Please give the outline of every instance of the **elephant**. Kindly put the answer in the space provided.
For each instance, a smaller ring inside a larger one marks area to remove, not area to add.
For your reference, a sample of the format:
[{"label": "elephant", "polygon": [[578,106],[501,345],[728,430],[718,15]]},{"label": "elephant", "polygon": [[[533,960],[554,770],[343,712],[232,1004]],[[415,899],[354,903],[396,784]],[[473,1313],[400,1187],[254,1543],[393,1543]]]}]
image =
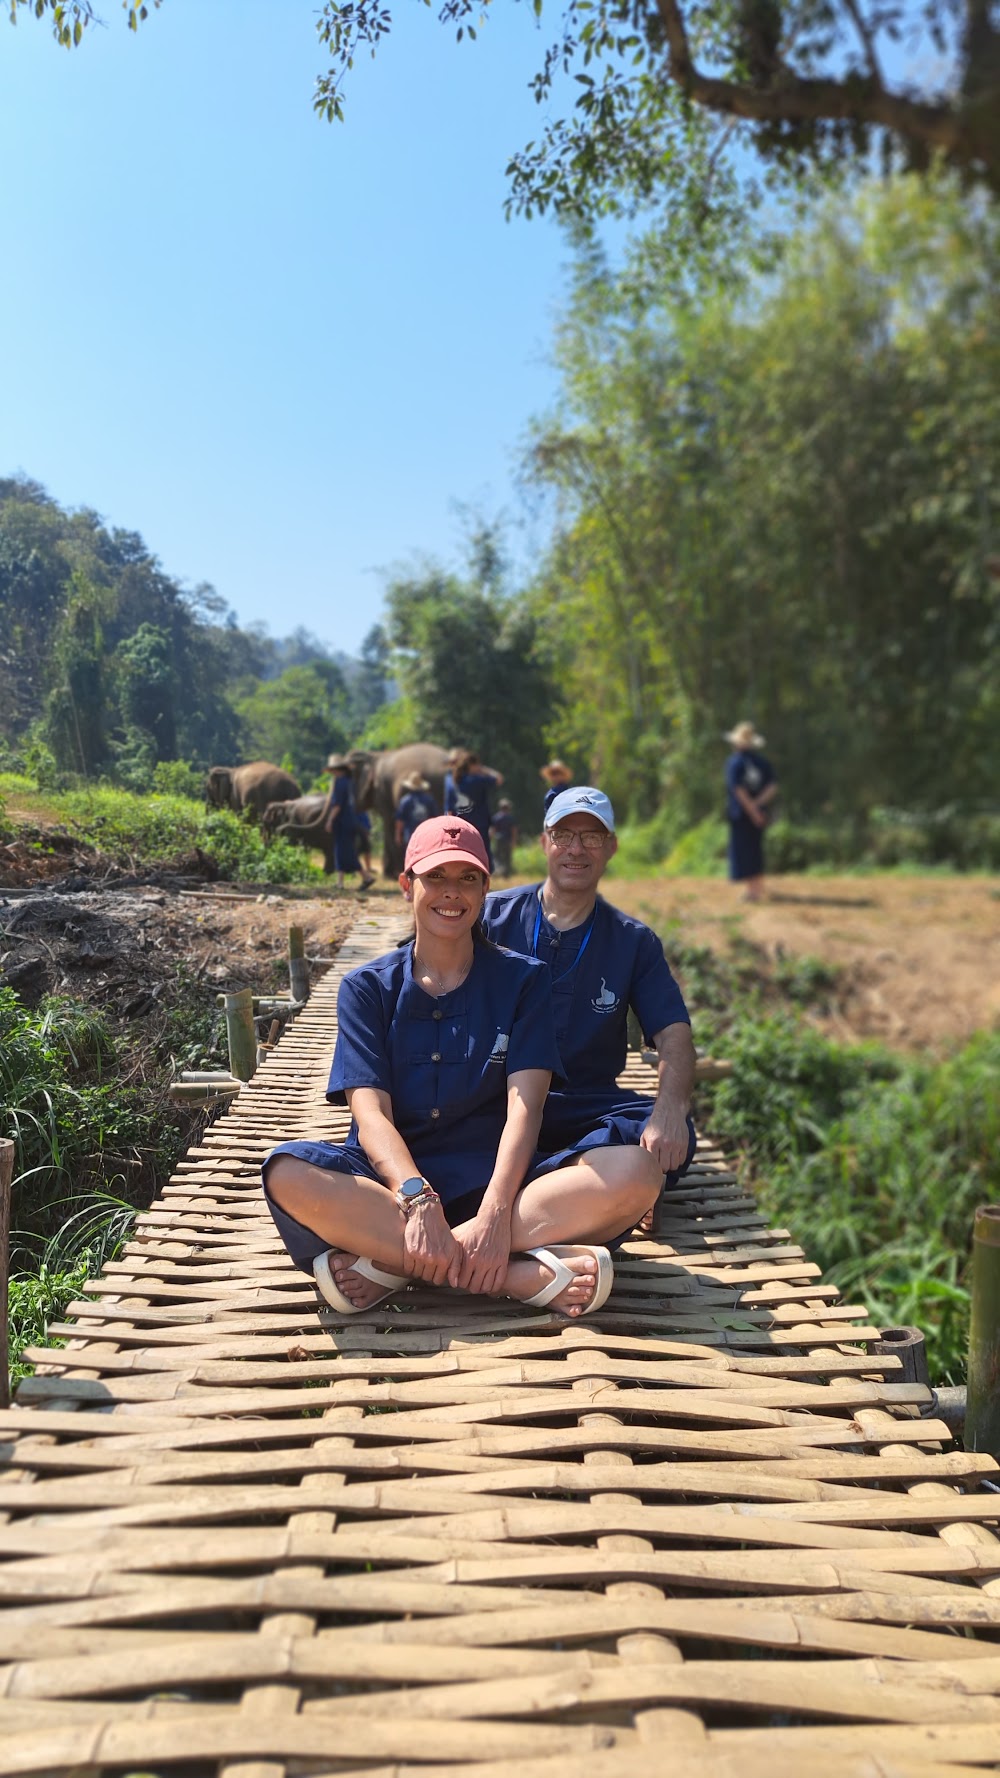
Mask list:
[{"label": "elephant", "polygon": [[325,875],[334,871],[335,838],[322,826],[321,817],[329,799],[323,793],[269,804],[262,815],[260,824],[265,843],[271,838],[280,836],[295,844],[322,851]]},{"label": "elephant", "polygon": [[208,805],[248,813],[251,819],[259,819],[270,802],[301,797],[300,787],[288,773],[265,761],[258,761],[235,767],[213,766],[208,772],[205,783],[205,798]]},{"label": "elephant", "polygon": [[412,773],[420,772],[428,781],[439,811],[443,811],[444,779],[451,757],[449,750],[431,743],[416,743],[396,749],[371,752],[355,749],[347,756],[352,767],[355,806],[360,810],[372,810],[381,817],[383,833],[383,874],[392,881],[402,870],[403,854],[394,837],[395,810],[402,794],[402,780]]}]

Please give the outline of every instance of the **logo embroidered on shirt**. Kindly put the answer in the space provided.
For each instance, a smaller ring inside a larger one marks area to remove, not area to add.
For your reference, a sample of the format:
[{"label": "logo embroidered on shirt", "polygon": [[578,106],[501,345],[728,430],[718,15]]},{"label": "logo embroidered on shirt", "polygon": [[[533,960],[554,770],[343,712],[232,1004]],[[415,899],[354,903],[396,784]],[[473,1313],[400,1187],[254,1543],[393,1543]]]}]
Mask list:
[{"label": "logo embroidered on shirt", "polygon": [[509,1040],[509,1035],[498,1031],[491,1054],[487,1060],[491,1063],[503,1064],[507,1054]]},{"label": "logo embroidered on shirt", "polygon": [[591,1002],[593,1009],[599,1013],[609,1013],[618,1008],[621,999],[612,991],[607,988],[605,978],[601,977],[601,991]]}]

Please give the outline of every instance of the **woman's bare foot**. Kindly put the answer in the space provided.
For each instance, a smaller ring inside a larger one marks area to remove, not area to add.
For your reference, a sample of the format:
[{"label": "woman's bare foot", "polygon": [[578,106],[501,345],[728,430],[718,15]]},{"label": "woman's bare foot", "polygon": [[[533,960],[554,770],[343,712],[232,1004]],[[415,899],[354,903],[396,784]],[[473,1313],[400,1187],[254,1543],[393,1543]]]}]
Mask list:
[{"label": "woman's bare foot", "polygon": [[[592,1299],[597,1286],[598,1264],[593,1254],[582,1251],[578,1254],[562,1254],[563,1263],[574,1273],[574,1280],[546,1306],[576,1318],[582,1314]],[[532,1296],[553,1278],[552,1268],[541,1261],[529,1256],[517,1256],[510,1261],[504,1283],[504,1293],[522,1301]]]},{"label": "woman's bare foot", "polygon": [[355,1308],[364,1309],[385,1298],[386,1286],[363,1277],[352,1269],[358,1259],[358,1255],[331,1249],[329,1253],[330,1272],[339,1291]]}]

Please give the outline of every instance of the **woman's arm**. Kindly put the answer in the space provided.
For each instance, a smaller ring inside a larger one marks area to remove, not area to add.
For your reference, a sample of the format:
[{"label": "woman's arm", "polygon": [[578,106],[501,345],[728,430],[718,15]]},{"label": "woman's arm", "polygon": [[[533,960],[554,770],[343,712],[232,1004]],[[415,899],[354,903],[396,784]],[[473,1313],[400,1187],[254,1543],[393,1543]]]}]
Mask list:
[{"label": "woman's arm", "polygon": [[[375,1171],[386,1187],[394,1193],[405,1180],[422,1174],[394,1123],[390,1095],[381,1089],[362,1087],[347,1091],[346,1098],[357,1125],[358,1139]],[[403,1222],[404,1272],[432,1284],[457,1283],[462,1260],[461,1251],[447,1224],[440,1201],[432,1200],[411,1210]]]},{"label": "woman's arm", "polygon": [[734,786],[734,794],[741,807],[754,823],[759,826],[764,825],[764,817],[755,800],[742,786]]},{"label": "woman's arm", "polygon": [[544,1104],[552,1075],[548,1070],[524,1069],[508,1076],[507,1113],[493,1168],[480,1208],[472,1222],[465,1225],[458,1238],[464,1256],[459,1281],[461,1287],[477,1293],[498,1293],[505,1276],[510,1254],[510,1227],[514,1200],[535,1154]]}]

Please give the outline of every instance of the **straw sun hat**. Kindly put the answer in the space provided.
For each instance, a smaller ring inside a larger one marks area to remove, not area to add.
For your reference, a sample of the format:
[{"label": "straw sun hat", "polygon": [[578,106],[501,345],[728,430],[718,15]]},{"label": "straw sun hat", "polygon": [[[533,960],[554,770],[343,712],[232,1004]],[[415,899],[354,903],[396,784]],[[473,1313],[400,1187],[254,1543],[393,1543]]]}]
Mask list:
[{"label": "straw sun hat", "polygon": [[763,747],[765,743],[764,737],[757,732],[752,722],[748,721],[741,721],[731,730],[723,738],[740,750]]}]

